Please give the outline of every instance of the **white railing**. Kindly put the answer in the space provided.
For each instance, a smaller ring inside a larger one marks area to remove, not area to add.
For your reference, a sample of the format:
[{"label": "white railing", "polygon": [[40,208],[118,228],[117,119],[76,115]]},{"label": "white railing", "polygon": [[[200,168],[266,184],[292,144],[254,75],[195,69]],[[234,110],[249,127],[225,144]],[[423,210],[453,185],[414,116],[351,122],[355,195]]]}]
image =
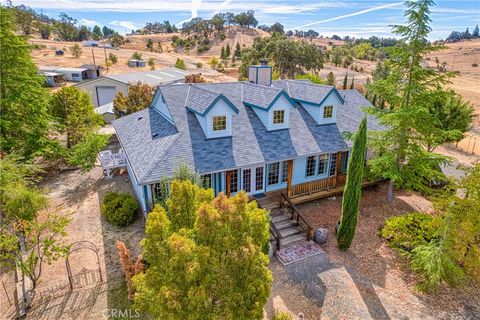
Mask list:
[{"label": "white railing", "polygon": [[101,151],[98,156],[100,160],[102,166],[105,171],[106,169],[106,176],[110,178],[111,176],[111,169],[117,168],[126,167],[126,160],[125,155],[122,148],[118,153],[114,153],[110,150]]}]

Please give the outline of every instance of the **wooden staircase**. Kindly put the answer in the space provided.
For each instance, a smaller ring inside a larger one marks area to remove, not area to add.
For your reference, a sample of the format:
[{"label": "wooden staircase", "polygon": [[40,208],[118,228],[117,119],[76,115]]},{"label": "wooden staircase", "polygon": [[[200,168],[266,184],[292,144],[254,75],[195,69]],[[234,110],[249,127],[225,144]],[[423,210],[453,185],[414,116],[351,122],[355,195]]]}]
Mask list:
[{"label": "wooden staircase", "polygon": [[[292,219],[291,215],[285,207],[271,209],[270,213],[271,229],[278,231],[277,235],[279,240],[280,247],[299,241],[307,239],[307,233],[297,224],[296,220]],[[275,231],[271,231],[270,241],[276,243]]]}]

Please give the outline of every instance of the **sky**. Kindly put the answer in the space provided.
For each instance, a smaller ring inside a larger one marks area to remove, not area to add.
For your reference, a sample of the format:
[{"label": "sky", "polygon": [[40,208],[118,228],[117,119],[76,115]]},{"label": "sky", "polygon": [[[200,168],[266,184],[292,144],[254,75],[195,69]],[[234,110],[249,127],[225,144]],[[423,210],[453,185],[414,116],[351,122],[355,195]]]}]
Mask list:
[{"label": "sky", "polygon": [[[366,37],[373,35],[384,37],[392,36],[390,26],[404,22],[402,2],[395,0],[372,1],[366,0],[347,0],[337,1],[315,0],[263,0],[259,1],[235,0],[152,0],[148,1],[132,0],[25,0],[17,1],[13,0],[14,5],[24,4],[51,17],[58,17],[60,12],[64,12],[78,20],[80,24],[92,27],[96,24],[105,25],[123,34],[144,26],[146,22],[169,20],[171,23],[180,25],[193,17],[209,18],[216,13],[230,11],[236,13],[253,9],[259,24],[272,24],[278,21],[285,26],[285,30],[305,30],[312,29],[325,36],[337,35],[341,36]],[[472,30],[475,25],[480,23],[480,0],[437,0],[436,5],[432,7],[432,31],[429,39],[434,40],[447,37],[452,30],[463,31],[468,27]]]}]

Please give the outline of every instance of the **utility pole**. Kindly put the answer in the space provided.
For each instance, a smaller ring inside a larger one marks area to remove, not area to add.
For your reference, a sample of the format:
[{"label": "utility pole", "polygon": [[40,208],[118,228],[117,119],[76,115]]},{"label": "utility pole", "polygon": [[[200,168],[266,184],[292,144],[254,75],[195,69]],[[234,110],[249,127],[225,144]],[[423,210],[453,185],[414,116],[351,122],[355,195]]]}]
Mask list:
[{"label": "utility pole", "polygon": [[109,72],[109,68],[107,59],[106,48],[104,44],[104,50],[105,62],[107,74]]},{"label": "utility pole", "polygon": [[96,72],[97,69],[96,68],[95,57],[93,47],[92,49],[92,54],[93,60],[93,64],[95,72]]}]

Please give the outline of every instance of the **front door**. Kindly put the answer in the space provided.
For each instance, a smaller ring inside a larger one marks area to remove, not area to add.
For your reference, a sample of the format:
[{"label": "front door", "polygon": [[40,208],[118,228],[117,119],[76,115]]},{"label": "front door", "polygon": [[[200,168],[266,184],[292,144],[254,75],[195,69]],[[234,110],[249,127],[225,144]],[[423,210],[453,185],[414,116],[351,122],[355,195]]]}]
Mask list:
[{"label": "front door", "polygon": [[242,189],[249,194],[255,194],[264,192],[264,169],[263,165],[258,167],[248,168],[242,169]]}]

